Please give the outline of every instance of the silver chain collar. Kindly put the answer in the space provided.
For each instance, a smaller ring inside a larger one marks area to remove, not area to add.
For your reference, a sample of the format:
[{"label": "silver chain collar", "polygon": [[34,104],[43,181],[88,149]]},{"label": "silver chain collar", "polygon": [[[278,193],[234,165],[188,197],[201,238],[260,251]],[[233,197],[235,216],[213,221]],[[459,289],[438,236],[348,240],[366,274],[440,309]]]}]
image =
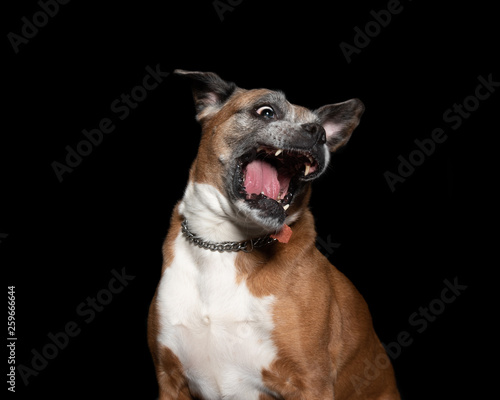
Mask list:
[{"label": "silver chain collar", "polygon": [[189,230],[186,219],[184,219],[181,225],[182,227],[182,232],[186,239],[197,246],[211,251],[226,252],[231,252],[242,251],[247,253],[251,252],[255,248],[263,247],[276,241],[278,239],[272,238],[268,235],[261,237],[238,242],[232,241],[219,242],[217,243],[206,241],[197,236]]}]

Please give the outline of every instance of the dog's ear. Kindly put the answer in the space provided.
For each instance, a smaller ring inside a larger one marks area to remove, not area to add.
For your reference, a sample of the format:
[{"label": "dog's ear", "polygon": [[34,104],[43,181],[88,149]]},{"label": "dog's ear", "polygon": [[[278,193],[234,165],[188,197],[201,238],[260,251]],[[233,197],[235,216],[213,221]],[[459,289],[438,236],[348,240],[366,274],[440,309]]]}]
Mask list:
[{"label": "dog's ear", "polygon": [[179,69],[175,69],[173,73],[190,79],[192,85],[192,89],[197,115],[197,120],[200,121],[204,118],[218,111],[222,105],[231,95],[235,90],[237,86],[233,82],[229,82],[222,79],[216,74],[211,72],[188,71]]},{"label": "dog's ear", "polygon": [[324,128],[326,132],[327,145],[332,152],[347,143],[354,129],[356,128],[365,109],[363,103],[358,99],[353,99],[340,103],[326,105],[314,111],[320,119],[320,123]]}]

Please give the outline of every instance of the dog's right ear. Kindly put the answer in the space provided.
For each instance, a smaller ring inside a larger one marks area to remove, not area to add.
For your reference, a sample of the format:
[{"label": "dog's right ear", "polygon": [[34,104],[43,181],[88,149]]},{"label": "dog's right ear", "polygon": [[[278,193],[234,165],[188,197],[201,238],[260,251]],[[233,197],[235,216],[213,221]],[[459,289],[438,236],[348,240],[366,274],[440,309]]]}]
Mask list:
[{"label": "dog's right ear", "polygon": [[200,121],[218,111],[224,103],[232,94],[235,90],[237,86],[232,82],[225,81],[216,74],[211,72],[188,71],[180,69],[176,69],[173,73],[191,79],[192,89],[198,121]]}]

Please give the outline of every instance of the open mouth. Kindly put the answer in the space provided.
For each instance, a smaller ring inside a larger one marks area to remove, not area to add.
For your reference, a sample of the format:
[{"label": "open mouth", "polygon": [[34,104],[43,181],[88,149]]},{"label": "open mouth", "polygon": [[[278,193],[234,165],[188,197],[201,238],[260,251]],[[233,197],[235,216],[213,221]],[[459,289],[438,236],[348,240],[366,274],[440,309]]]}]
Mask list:
[{"label": "open mouth", "polygon": [[312,152],[292,149],[280,149],[268,146],[259,146],[244,154],[239,160],[238,167],[239,171],[238,178],[238,194],[252,208],[256,208],[264,212],[269,216],[284,220],[286,216],[285,212],[289,207],[295,193],[300,188],[300,181],[310,181],[321,173],[320,163]]}]

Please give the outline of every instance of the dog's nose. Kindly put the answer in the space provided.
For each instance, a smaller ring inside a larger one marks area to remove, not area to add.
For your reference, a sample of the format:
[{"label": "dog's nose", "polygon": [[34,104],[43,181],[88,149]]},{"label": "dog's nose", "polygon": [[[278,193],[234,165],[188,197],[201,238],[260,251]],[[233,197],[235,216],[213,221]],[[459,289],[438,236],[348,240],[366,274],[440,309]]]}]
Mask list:
[{"label": "dog's nose", "polygon": [[326,143],[326,133],[322,125],[315,123],[306,123],[301,125],[302,129],[309,135],[311,136],[314,141],[320,143],[318,144],[322,144]]}]

